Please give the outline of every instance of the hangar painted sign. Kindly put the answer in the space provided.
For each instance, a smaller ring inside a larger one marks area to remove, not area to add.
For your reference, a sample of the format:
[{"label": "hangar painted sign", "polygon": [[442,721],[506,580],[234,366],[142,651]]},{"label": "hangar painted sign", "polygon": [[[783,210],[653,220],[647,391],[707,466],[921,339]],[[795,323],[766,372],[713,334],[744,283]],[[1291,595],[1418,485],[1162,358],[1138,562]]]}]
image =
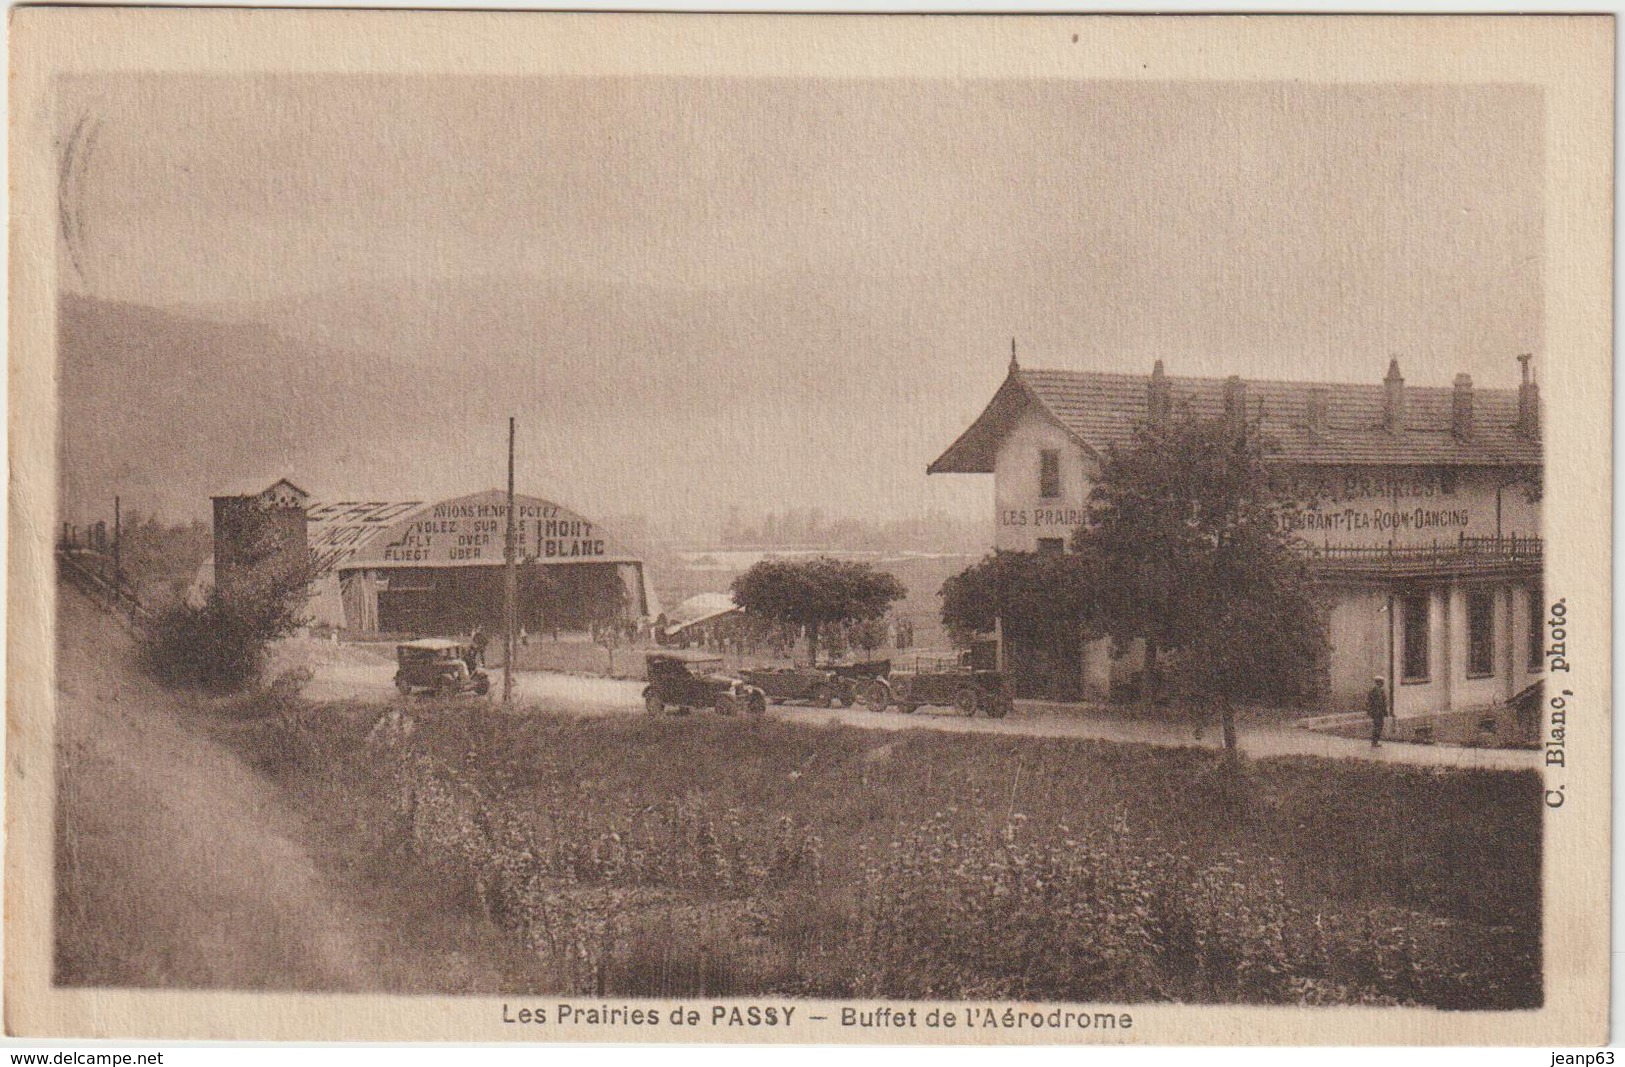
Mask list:
[{"label": "hangar painted sign", "polygon": [[[493,491],[421,506],[372,537],[341,565],[346,569],[502,564],[508,513],[505,493]],[[615,547],[596,523],[549,501],[528,497],[515,497],[515,556],[521,563],[632,562],[636,560]]]}]

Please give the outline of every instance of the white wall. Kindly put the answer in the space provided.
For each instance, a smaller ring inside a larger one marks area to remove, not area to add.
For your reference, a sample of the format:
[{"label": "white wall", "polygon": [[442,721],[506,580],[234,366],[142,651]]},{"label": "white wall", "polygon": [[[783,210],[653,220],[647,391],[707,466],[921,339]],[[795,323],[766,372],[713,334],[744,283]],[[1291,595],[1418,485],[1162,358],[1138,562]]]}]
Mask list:
[{"label": "white wall", "polygon": [[[1452,674],[1451,683],[1452,707],[1463,708],[1492,704],[1506,698],[1505,674],[1507,666],[1505,636],[1507,599],[1511,594],[1510,588],[1503,583],[1499,585],[1473,584],[1455,586],[1449,592],[1451,628],[1456,644],[1451,665]],[[1491,646],[1494,651],[1492,670],[1488,677],[1472,678],[1467,675],[1469,642],[1467,605],[1469,594],[1474,592],[1488,592],[1492,598],[1491,616],[1493,628]]]},{"label": "white wall", "polygon": [[1540,505],[1531,501],[1528,486],[1505,484],[1504,472],[1466,469],[1452,472],[1437,467],[1322,467],[1298,472],[1293,479],[1302,492],[1318,494],[1313,505],[1283,508],[1282,521],[1308,545],[1373,546],[1422,546],[1454,543],[1461,537],[1523,537],[1540,535]]},{"label": "white wall", "polygon": [[1543,659],[1531,667],[1528,656],[1528,642],[1530,622],[1530,601],[1537,601],[1541,608],[1541,624],[1538,630],[1544,640],[1545,631],[1546,605],[1541,597],[1539,587],[1525,584],[1514,588],[1512,599],[1513,620],[1511,649],[1513,663],[1511,692],[1514,694],[1539,679],[1544,673]]},{"label": "white wall", "polygon": [[1388,597],[1384,589],[1338,591],[1329,614],[1328,624],[1330,648],[1328,705],[1339,710],[1363,709],[1365,699],[1375,677],[1383,677],[1385,686],[1389,685],[1388,624]]},{"label": "white wall", "polygon": [[[995,546],[1001,550],[1036,551],[1041,538],[1064,538],[1069,545],[1073,533],[1081,525],[1093,474],[1092,462],[1084,451],[1055,423],[1029,407],[1006,436],[995,460]],[[1040,451],[1052,448],[1059,453],[1061,495],[1051,498],[1040,497]]]},{"label": "white wall", "polygon": [[[1489,582],[1466,582],[1430,590],[1430,679],[1425,683],[1400,682],[1403,644],[1403,615],[1396,597],[1395,641],[1396,689],[1395,711],[1402,715],[1449,709],[1470,709],[1502,702],[1542,676],[1541,668],[1530,670],[1527,651],[1529,588],[1524,582],[1504,580]],[[1472,591],[1489,591],[1494,599],[1492,614],[1494,660],[1492,673],[1484,677],[1468,677],[1467,598]],[[1353,657],[1357,650],[1351,645],[1339,645],[1334,631],[1334,691],[1339,660]],[[1346,689],[1333,694],[1344,705],[1352,704]]]},{"label": "white wall", "polygon": [[[1539,536],[1540,505],[1523,485],[1506,485],[1504,474],[1493,470],[1461,470],[1450,474],[1435,468],[1365,468],[1352,466],[1309,470],[1302,477],[1323,492],[1314,506],[1296,510],[1299,536],[1312,545],[1449,545],[1460,537]],[[1467,678],[1467,586],[1430,590],[1430,677],[1425,683],[1402,683],[1403,618],[1394,618],[1394,709],[1400,715],[1489,704],[1503,700],[1541,676],[1527,667],[1529,589],[1524,580],[1495,584],[1495,671],[1488,678]],[[1031,408],[1022,414],[1003,441],[995,461],[995,546],[1001,550],[1036,551],[1040,538],[1070,538],[1083,522],[1096,462],[1051,420]],[[1361,710],[1373,677],[1389,677],[1388,592],[1374,588],[1337,590],[1329,620],[1331,645],[1329,705],[1340,710]],[[1124,680],[1142,665],[1139,653],[1117,660],[1109,655],[1107,642],[1095,642],[1080,649],[1086,695],[1102,697],[1114,678]],[[1040,452],[1048,448],[1060,454],[1060,496],[1040,497]]]}]

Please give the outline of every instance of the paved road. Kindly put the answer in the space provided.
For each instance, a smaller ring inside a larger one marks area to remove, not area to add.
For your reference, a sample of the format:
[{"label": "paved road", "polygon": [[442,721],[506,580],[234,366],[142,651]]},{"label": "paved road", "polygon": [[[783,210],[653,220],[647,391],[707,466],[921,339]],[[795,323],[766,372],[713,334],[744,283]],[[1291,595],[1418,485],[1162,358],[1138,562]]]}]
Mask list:
[{"label": "paved road", "polygon": [[[1165,723],[1133,721],[1082,706],[1018,700],[1015,713],[1006,719],[966,718],[947,708],[924,708],[910,716],[893,709],[878,714],[863,708],[825,709],[788,705],[771,707],[769,714],[778,718],[820,723],[834,721],[871,729],[896,730],[916,728],[1026,736],[1073,737],[1178,746],[1218,747],[1216,726],[1198,743],[1190,729]],[[1508,769],[1538,767],[1539,752],[1426,746],[1390,743],[1374,750],[1367,741],[1339,737],[1289,726],[1273,727],[1242,727],[1238,740],[1243,752],[1256,757],[1302,755],[1436,766],[1460,766]],[[641,697],[642,682],[519,670],[515,674],[515,699],[521,704],[586,715],[644,713]],[[320,665],[304,694],[313,700],[392,698],[393,664],[348,662]],[[493,672],[493,680],[500,688],[500,672]]]}]

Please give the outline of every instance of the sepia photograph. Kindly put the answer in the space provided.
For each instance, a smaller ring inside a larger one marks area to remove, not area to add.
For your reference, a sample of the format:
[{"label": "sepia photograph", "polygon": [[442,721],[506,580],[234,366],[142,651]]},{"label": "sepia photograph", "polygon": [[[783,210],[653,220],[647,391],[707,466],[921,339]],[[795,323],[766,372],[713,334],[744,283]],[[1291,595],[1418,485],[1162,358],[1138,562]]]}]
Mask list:
[{"label": "sepia photograph", "polygon": [[[442,1036],[494,1040],[1038,1042],[1606,1040],[1608,751],[1608,236],[1613,26],[1609,19],[1146,20],[272,13],[88,11],[22,11],[14,210],[12,399],[13,449],[9,735],[8,1029],[105,1037],[143,1031],[96,1008],[134,993],[234,999],[293,995],[332,1036],[360,1036],[328,994],[468,1009]],[[107,46],[183,31],[133,63],[66,56],[93,24]],[[175,1009],[161,1033],[263,1037],[272,1027]],[[1246,70],[1175,61],[1262,33]],[[1576,77],[1607,128],[1575,147]],[[493,65],[417,62],[437,36]],[[1304,65],[1365,40],[1373,53],[1306,77]],[[1527,41],[1528,76],[1468,60],[1513,52]],[[210,40],[265,48],[260,61],[192,51]],[[974,58],[932,69],[933,34]],[[535,40],[537,57],[513,61],[497,40]],[[329,35],[297,60],[300,24]]]}]

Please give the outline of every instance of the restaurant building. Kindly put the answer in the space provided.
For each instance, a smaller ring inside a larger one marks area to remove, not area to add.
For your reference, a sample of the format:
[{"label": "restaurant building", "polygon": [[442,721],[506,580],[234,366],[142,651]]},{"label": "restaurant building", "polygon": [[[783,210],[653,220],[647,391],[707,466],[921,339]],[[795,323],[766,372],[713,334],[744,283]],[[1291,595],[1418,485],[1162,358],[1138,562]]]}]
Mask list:
[{"label": "restaurant building", "polygon": [[[1137,428],[1187,410],[1200,418],[1224,418],[1264,437],[1268,461],[1284,469],[1304,503],[1283,508],[1279,520],[1294,533],[1328,594],[1329,707],[1360,707],[1374,677],[1387,678],[1397,715],[1487,706],[1510,698],[1541,677],[1543,628],[1541,508],[1542,468],[1538,391],[1525,355],[1519,389],[1477,389],[1464,373],[1446,387],[1408,386],[1395,359],[1380,384],[1286,382],[1169,376],[1159,359],[1150,375],[1026,369],[1012,358],[1007,377],[978,419],[928,468],[928,473],[992,474],[995,492],[995,549],[1030,552],[1065,552],[1085,513],[1093,479],[1108,448],[1130,446]],[[1019,686],[1053,695],[1098,699],[1125,684],[1142,663],[1137,654],[1114,657],[1105,640],[1088,642],[1069,663],[1011,644],[1001,651]]]}]

